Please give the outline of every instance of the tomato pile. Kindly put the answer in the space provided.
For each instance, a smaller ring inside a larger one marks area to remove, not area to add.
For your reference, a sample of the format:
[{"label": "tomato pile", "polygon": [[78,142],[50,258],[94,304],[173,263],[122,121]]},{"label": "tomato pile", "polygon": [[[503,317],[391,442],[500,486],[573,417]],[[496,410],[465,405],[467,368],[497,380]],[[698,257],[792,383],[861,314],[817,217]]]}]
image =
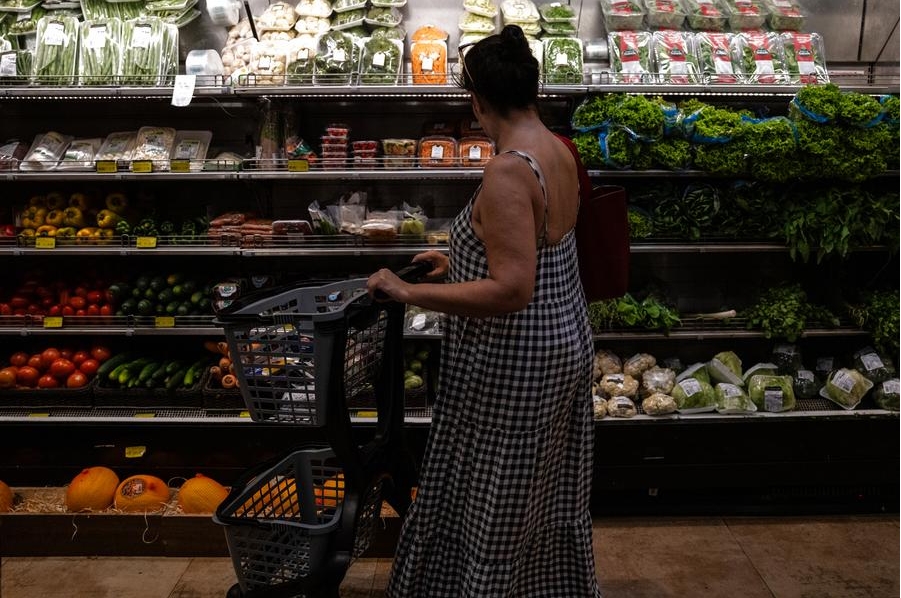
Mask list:
[{"label": "tomato pile", "polygon": [[33,278],[21,283],[10,296],[4,300],[0,297],[0,315],[65,316],[108,316],[114,313],[107,291],[107,286],[102,280],[70,283],[59,281],[45,283]]},{"label": "tomato pile", "polygon": [[0,369],[0,389],[35,389],[58,388],[79,389],[90,383],[102,363],[110,358],[111,354],[108,348],[98,343],[88,348],[77,349],[49,347],[38,353],[30,354],[24,351],[16,351],[10,355],[8,361],[9,365]]}]

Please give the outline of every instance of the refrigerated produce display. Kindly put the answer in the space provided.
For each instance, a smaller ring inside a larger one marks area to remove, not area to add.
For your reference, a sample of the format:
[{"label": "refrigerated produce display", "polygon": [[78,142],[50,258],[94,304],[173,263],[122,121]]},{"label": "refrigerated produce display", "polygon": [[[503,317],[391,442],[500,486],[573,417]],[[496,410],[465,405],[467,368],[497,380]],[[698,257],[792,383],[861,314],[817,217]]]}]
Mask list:
[{"label": "refrigerated produce display", "polygon": [[[496,150],[473,117],[467,94],[455,86],[459,47],[514,21],[534,36],[533,51],[544,69],[539,110],[549,126],[573,139],[595,183],[622,185],[628,193],[632,268],[629,294],[588,308],[597,348],[594,505],[605,512],[890,509],[898,500],[899,123],[897,34],[862,19],[863,3],[761,2],[737,8],[730,2],[374,2],[355,2],[272,2],[248,17],[241,3],[84,2],[72,15],[48,8],[0,20],[0,174],[0,254],[8,269],[0,289],[0,478],[20,491],[12,515],[55,500],[22,500],[37,488],[67,486],[85,467],[106,466],[122,478],[151,474],[169,485],[172,499],[157,504],[161,517],[184,514],[175,498],[184,481],[200,473],[226,486],[251,466],[315,437],[251,422],[216,313],[239,299],[290,284],[365,276],[381,267],[399,267],[426,249],[446,250],[449,222],[479,185],[481,168]],[[407,429],[414,454],[421,455],[438,386],[441,317],[412,309],[405,320]],[[350,413],[361,442],[373,435],[374,402],[362,394],[351,401]],[[837,21],[861,23],[866,35],[889,43],[848,45]],[[185,72],[187,54],[195,49],[208,58]]]}]

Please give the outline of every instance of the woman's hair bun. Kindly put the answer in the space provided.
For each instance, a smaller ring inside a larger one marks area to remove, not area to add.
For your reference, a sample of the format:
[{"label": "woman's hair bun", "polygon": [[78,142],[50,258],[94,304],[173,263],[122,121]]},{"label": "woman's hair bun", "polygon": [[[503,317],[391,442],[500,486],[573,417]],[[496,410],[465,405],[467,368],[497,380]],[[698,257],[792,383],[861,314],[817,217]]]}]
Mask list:
[{"label": "woman's hair bun", "polygon": [[500,33],[500,37],[503,42],[502,46],[506,55],[514,57],[524,51],[531,55],[531,51],[527,40],[523,31],[518,25],[512,24],[504,25],[504,27]]}]

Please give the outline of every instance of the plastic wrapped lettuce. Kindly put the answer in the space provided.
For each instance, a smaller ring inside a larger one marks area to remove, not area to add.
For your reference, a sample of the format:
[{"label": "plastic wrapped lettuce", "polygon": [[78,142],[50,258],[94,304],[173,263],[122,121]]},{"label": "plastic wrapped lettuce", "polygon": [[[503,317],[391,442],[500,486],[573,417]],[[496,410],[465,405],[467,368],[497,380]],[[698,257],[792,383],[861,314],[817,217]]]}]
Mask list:
[{"label": "plastic wrapped lettuce", "polygon": [[726,351],[719,353],[713,357],[707,365],[707,371],[712,381],[733,384],[741,387],[744,383],[742,377],[742,361],[733,351]]},{"label": "plastic wrapped lettuce", "polygon": [[762,27],[765,23],[769,13],[768,9],[761,0],[726,0],[730,12],[729,21],[730,27],[736,30],[755,29]]},{"label": "plastic wrapped lettuce", "polygon": [[744,83],[776,84],[784,84],[790,82],[785,66],[782,42],[778,34],[765,32],[743,32],[733,37],[733,43],[740,58],[741,74]]},{"label": "plastic wrapped lettuce", "polygon": [[807,399],[815,397],[821,385],[813,371],[805,369],[799,369],[793,376],[793,389],[797,397],[803,399]]},{"label": "plastic wrapped lettuce", "polygon": [[672,390],[672,396],[676,402],[678,410],[683,413],[693,413],[713,411],[715,408],[715,394],[713,389],[708,382],[696,378],[688,377],[675,384]]},{"label": "plastic wrapped lettuce", "polygon": [[698,53],[700,70],[705,83],[726,84],[737,83],[740,69],[734,60],[732,49],[732,40],[733,34],[729,33],[707,32],[700,32],[695,35],[695,43]]},{"label": "plastic wrapped lettuce", "polygon": [[757,407],[744,390],[737,385],[726,383],[719,383],[714,387],[715,399],[715,408],[718,413],[727,414],[753,413],[757,411]]},{"label": "plastic wrapped lettuce", "polygon": [[581,84],[583,79],[583,52],[581,39],[569,37],[551,37],[543,40],[543,48],[545,81],[549,84]]},{"label": "plastic wrapped lettuce", "polygon": [[611,31],[608,35],[608,48],[613,82],[633,84],[648,82],[652,78],[651,49],[653,41],[653,34],[645,31]]},{"label": "plastic wrapped lettuce", "polygon": [[659,82],[679,84],[700,83],[699,67],[694,45],[694,40],[691,34],[679,31],[658,31],[653,34],[655,55]]},{"label": "plastic wrapped lettuce", "polygon": [[727,9],[720,0],[684,0],[684,6],[688,24],[693,29],[701,31],[724,31],[728,22],[729,13]]},{"label": "plastic wrapped lettuce", "polygon": [[639,30],[642,28],[645,12],[645,8],[639,0],[601,0],[601,8],[605,27],[608,32],[626,30],[630,31]]},{"label": "plastic wrapped lettuce", "polygon": [[832,401],[847,410],[854,409],[860,402],[866,393],[875,385],[855,369],[847,368],[841,368],[831,373],[825,384],[820,390],[820,396]]},{"label": "plastic wrapped lettuce", "polygon": [[689,365],[677,375],[676,380],[677,383],[688,378],[695,378],[710,384],[710,378],[705,364],[700,362]]},{"label": "plastic wrapped lettuce", "polygon": [[878,383],[889,378],[895,377],[895,369],[891,361],[888,357],[880,356],[875,350],[870,347],[866,347],[854,353],[853,360],[853,365],[855,369],[868,379],[874,383]]},{"label": "plastic wrapped lettuce", "polygon": [[745,386],[747,386],[752,376],[757,375],[769,375],[774,376],[779,374],[776,364],[768,362],[763,363],[758,363],[746,370],[742,377]]},{"label": "plastic wrapped lettuce", "polygon": [[645,0],[646,13],[648,25],[652,28],[680,29],[684,20],[686,15],[679,0]]},{"label": "plastic wrapped lettuce", "polygon": [[822,39],[820,35],[815,33],[784,32],[781,36],[785,59],[785,66],[792,84],[805,84],[828,83],[829,79],[827,71]]},{"label": "plastic wrapped lettuce", "polygon": [[785,375],[790,374],[799,369],[803,368],[802,354],[796,345],[785,344],[775,346],[771,355],[771,361],[778,367],[778,373]]},{"label": "plastic wrapped lettuce", "polygon": [[780,412],[792,410],[796,405],[796,400],[793,390],[793,381],[791,376],[783,375],[755,375],[750,378],[748,385],[748,395],[759,410],[770,412]]},{"label": "plastic wrapped lettuce", "polygon": [[804,14],[799,4],[793,0],[765,0],[765,4],[768,11],[767,21],[771,29],[779,31],[799,31],[803,28],[804,20]]},{"label": "plastic wrapped lettuce", "polygon": [[880,408],[893,411],[899,411],[899,399],[901,399],[901,394],[899,394],[899,378],[893,378],[884,381],[876,385],[873,391],[873,400]]}]

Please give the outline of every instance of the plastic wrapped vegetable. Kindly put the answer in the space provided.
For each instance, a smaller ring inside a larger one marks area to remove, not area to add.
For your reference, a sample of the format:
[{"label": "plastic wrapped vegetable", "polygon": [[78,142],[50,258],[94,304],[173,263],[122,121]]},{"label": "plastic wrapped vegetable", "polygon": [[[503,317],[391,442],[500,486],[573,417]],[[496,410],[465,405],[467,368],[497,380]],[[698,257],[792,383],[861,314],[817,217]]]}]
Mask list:
[{"label": "plastic wrapped vegetable", "polygon": [[670,394],[675,383],[675,372],[671,369],[654,366],[644,371],[641,377],[641,390],[643,396],[647,396],[657,393]]},{"label": "plastic wrapped vegetable", "polygon": [[627,418],[634,417],[637,413],[637,409],[631,398],[624,396],[614,396],[606,401],[606,413],[611,417]]},{"label": "plastic wrapped vegetable", "polygon": [[314,43],[312,48],[308,45],[295,42],[291,47],[287,56],[286,79],[287,83],[293,85],[309,85],[313,83],[313,77],[315,69],[315,64],[316,48]]},{"label": "plastic wrapped vegetable", "polygon": [[355,69],[357,49],[352,36],[342,31],[332,31],[319,37],[315,61],[315,83],[320,84],[350,84],[352,73]]},{"label": "plastic wrapped vegetable", "polygon": [[772,363],[767,362],[765,363],[758,363],[753,366],[744,372],[743,377],[743,382],[745,386],[747,386],[752,376],[757,375],[765,375],[774,376],[779,374],[778,367]]},{"label": "plastic wrapped vegetable", "polygon": [[613,82],[635,84],[649,81],[652,72],[651,57],[652,34],[644,31],[611,31],[608,35],[608,44]]},{"label": "plastic wrapped vegetable", "polygon": [[619,357],[615,354],[606,350],[598,350],[595,355],[594,364],[594,379],[599,381],[604,375],[611,374],[618,374],[622,373],[622,363]]},{"label": "plastic wrapped vegetable", "polygon": [[873,400],[880,408],[888,410],[899,411],[899,399],[901,399],[901,395],[899,395],[899,378],[893,378],[877,384],[873,390]]},{"label": "plastic wrapped vegetable", "polygon": [[78,32],[78,19],[71,16],[49,16],[41,18],[37,25],[36,46],[34,61],[34,76],[36,82],[47,85],[65,86],[73,84],[77,66]]},{"label": "plastic wrapped vegetable", "polygon": [[686,15],[679,0],[645,0],[646,16],[648,25],[653,28],[680,29],[684,20]]},{"label": "plastic wrapped vegetable", "polygon": [[162,47],[163,49],[165,23],[159,17],[144,17],[124,22],[123,29],[122,59],[120,73],[120,82],[124,85],[159,85],[163,62]]},{"label": "plastic wrapped vegetable", "polygon": [[693,38],[690,34],[679,31],[658,31],[653,34],[658,77],[660,83],[687,84],[700,82],[699,66],[694,46]]},{"label": "plastic wrapped vegetable", "polygon": [[753,413],[757,411],[757,407],[744,390],[737,385],[726,383],[719,383],[714,387],[715,399],[715,408],[718,413],[727,414]]},{"label": "plastic wrapped vegetable", "polygon": [[705,363],[695,363],[688,366],[677,375],[676,380],[677,383],[688,378],[694,378],[710,384],[710,379]]},{"label": "plastic wrapped vegetable", "polygon": [[822,38],[818,33],[785,32],[780,35],[784,52],[786,68],[791,84],[804,84],[829,83]]},{"label": "plastic wrapped vegetable", "polygon": [[79,83],[89,85],[109,85],[114,84],[118,72],[122,49],[122,22],[117,17],[81,22],[79,30],[80,48],[78,64]]},{"label": "plastic wrapped vegetable", "polygon": [[732,44],[733,33],[704,32],[695,34],[695,43],[699,58],[699,69],[705,82],[713,84],[729,84],[737,82],[740,69],[733,59]]},{"label": "plastic wrapped vegetable", "polygon": [[607,397],[618,396],[634,397],[638,389],[638,381],[632,377],[625,374],[607,374],[602,377],[597,388]]},{"label": "plastic wrapped vegetable", "polygon": [[598,396],[593,396],[593,415],[594,419],[603,419],[607,414],[606,403],[607,403],[606,399]]},{"label": "plastic wrapped vegetable", "polygon": [[645,14],[645,8],[639,0],[601,0],[601,8],[605,27],[608,32],[629,30],[627,31],[641,30]]},{"label": "plastic wrapped vegetable", "polygon": [[494,19],[465,11],[460,14],[458,21],[458,27],[461,32],[466,33],[471,33],[487,35],[495,32],[496,27]]},{"label": "plastic wrapped vegetable", "polygon": [[701,31],[722,31],[726,28],[728,21],[728,11],[720,0],[684,0],[684,4],[688,24],[693,29]]},{"label": "plastic wrapped vegetable", "polygon": [[801,352],[796,345],[786,344],[781,344],[775,346],[771,355],[771,360],[777,367],[780,374],[786,375],[803,368],[803,364]]},{"label": "plastic wrapped vegetable", "polygon": [[361,83],[365,84],[396,85],[399,76],[402,62],[403,46],[400,41],[387,39],[382,37],[371,37],[363,45],[360,71],[361,73],[360,79]]},{"label": "plastic wrapped vegetable", "polygon": [[797,398],[806,399],[815,397],[820,386],[813,371],[804,369],[799,369],[793,376],[793,389]]},{"label": "plastic wrapped vegetable", "polygon": [[877,383],[890,378],[895,377],[895,369],[890,359],[879,355],[875,350],[870,347],[866,347],[854,353],[853,360],[853,365],[856,370],[873,383]]},{"label": "plastic wrapped vegetable", "polygon": [[572,23],[578,18],[572,6],[559,2],[550,2],[552,3],[542,4],[537,8],[543,20],[549,23]]},{"label": "plastic wrapped vegetable", "polygon": [[711,379],[717,382],[729,383],[740,386],[744,384],[742,377],[742,363],[740,358],[732,351],[727,351],[716,354],[707,365],[707,370]]},{"label": "plastic wrapped vegetable", "polygon": [[583,64],[582,60],[583,52],[581,39],[566,37],[550,37],[543,41],[544,70],[546,82],[550,84],[580,84],[583,79]]},{"label": "plastic wrapped vegetable", "polygon": [[654,356],[647,353],[637,353],[625,361],[623,365],[623,373],[637,379],[640,379],[644,371],[656,365],[656,359]]},{"label": "plastic wrapped vegetable", "polygon": [[658,392],[650,395],[643,399],[641,405],[643,412],[648,415],[665,415],[673,413],[677,410],[677,405],[675,399],[666,393]]},{"label": "plastic wrapped vegetable", "polygon": [[798,3],[793,0],[765,0],[766,8],[768,12],[767,21],[771,29],[779,31],[800,31],[804,23],[804,15]]},{"label": "plastic wrapped vegetable", "polygon": [[769,12],[761,0],[726,0],[729,7],[729,23],[732,28],[736,30],[759,29],[765,24]]},{"label": "plastic wrapped vegetable", "polygon": [[490,0],[463,0],[463,7],[465,11],[481,16],[492,18],[496,17],[498,13],[498,7]]},{"label": "plastic wrapped vegetable", "polygon": [[748,382],[748,395],[759,410],[770,412],[781,412],[795,409],[796,401],[793,389],[793,382],[791,376],[753,375]]},{"label": "plastic wrapped vegetable", "polygon": [[830,400],[847,410],[855,408],[860,402],[866,393],[875,385],[855,369],[847,368],[841,368],[831,373],[825,384],[820,390],[820,396]]},{"label": "plastic wrapped vegetable", "polygon": [[679,411],[686,413],[713,411],[715,407],[715,394],[713,389],[709,383],[697,378],[689,377],[683,379],[674,385],[672,391],[672,395],[676,402]]},{"label": "plastic wrapped vegetable", "polygon": [[781,40],[777,34],[761,32],[745,32],[736,35],[733,39],[735,50],[740,57],[741,75],[743,82],[748,83],[775,84],[783,84],[789,82],[788,74],[785,68],[784,55]]}]

